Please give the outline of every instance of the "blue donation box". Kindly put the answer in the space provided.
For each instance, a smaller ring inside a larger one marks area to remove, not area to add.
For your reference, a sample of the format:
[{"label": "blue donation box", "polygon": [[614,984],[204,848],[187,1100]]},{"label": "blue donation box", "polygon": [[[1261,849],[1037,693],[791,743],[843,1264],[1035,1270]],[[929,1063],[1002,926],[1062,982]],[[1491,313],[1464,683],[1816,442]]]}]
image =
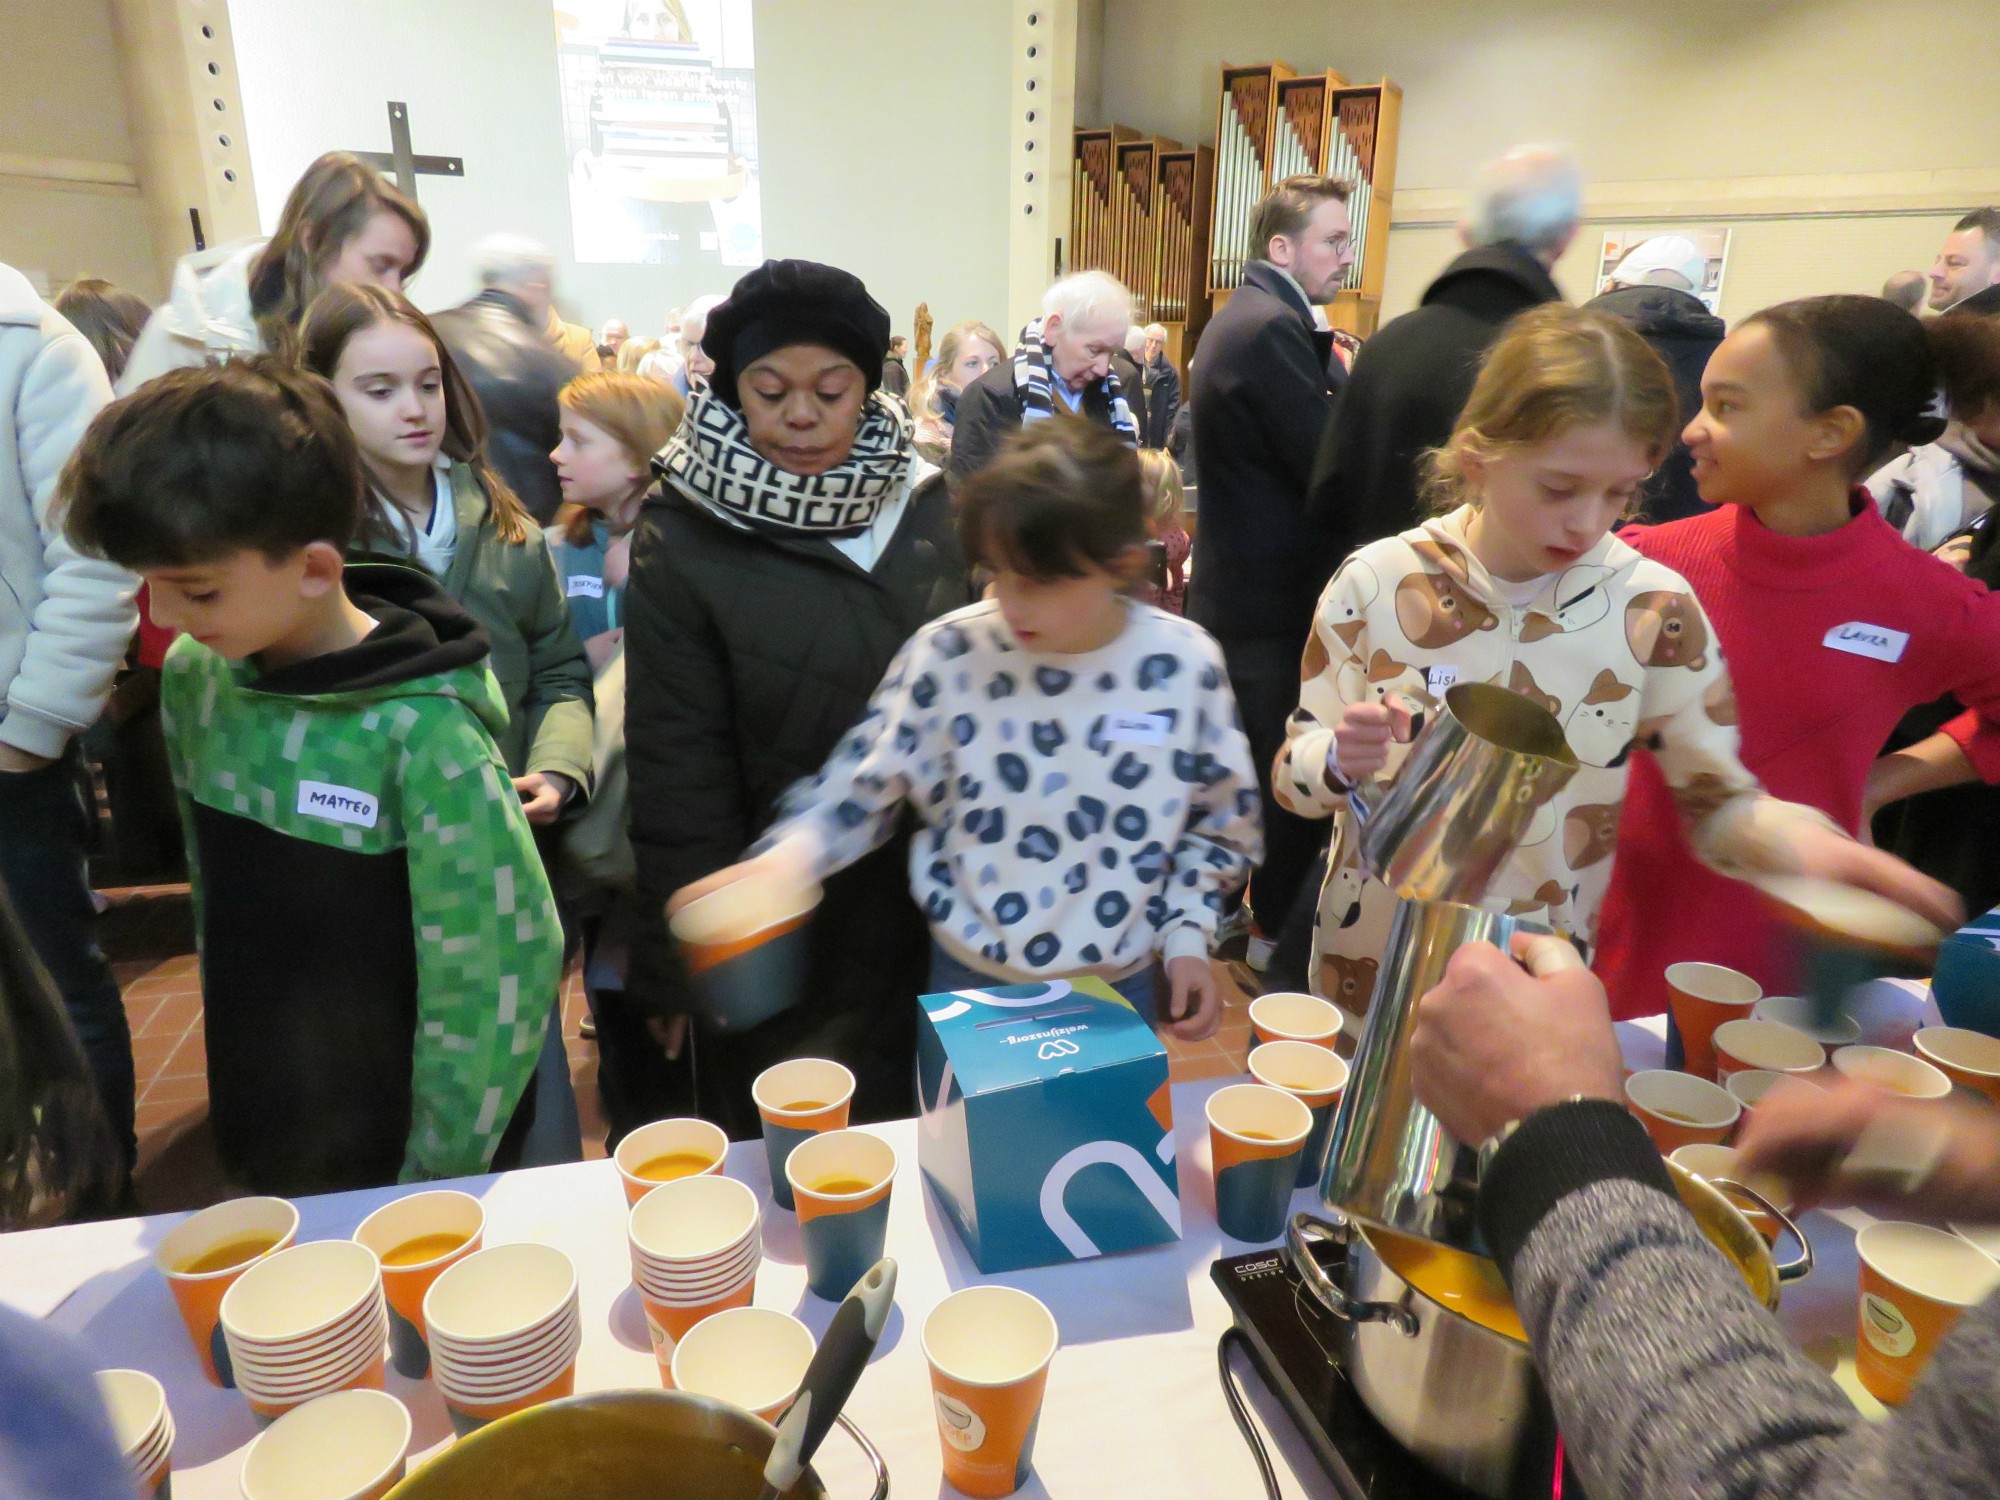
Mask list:
[{"label": "blue donation box", "polygon": [[922,996],[919,1030],[920,1164],[981,1272],[990,1273],[1080,1259],[1169,1242],[1181,1234],[1166,1050],[1134,1008],[1099,980],[1084,978]]},{"label": "blue donation box", "polygon": [[2000,909],[1982,914],[1945,939],[1940,947],[1934,972],[1933,991],[1940,1013],[1949,1025],[2000,1037]]}]

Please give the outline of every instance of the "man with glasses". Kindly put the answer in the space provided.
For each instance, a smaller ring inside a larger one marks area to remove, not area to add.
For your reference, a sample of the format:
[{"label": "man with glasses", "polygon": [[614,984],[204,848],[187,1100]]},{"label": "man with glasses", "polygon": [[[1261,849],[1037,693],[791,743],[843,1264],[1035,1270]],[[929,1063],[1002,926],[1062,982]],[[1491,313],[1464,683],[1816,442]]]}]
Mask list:
[{"label": "man with glasses", "polygon": [[[1204,331],[1190,380],[1199,503],[1187,613],[1220,641],[1259,776],[1266,817],[1266,859],[1252,879],[1248,900],[1254,915],[1249,958],[1253,968],[1264,968],[1325,830],[1283,810],[1272,799],[1268,776],[1297,697],[1301,661],[1317,599],[1339,558],[1326,536],[1308,525],[1303,508],[1316,445],[1333,404],[1329,373],[1332,335],[1320,327],[1314,309],[1333,298],[1353,263],[1347,182],[1304,174],[1280,181],[1254,209],[1244,278]],[[1294,988],[1303,988],[1304,975],[1280,976]]]}]

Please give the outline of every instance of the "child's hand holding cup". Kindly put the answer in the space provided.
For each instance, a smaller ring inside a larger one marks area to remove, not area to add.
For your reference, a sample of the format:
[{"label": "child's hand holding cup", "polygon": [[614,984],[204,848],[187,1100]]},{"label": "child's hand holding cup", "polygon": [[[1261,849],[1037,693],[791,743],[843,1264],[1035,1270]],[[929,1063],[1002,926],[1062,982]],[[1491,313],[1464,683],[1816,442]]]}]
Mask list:
[{"label": "child's hand holding cup", "polygon": [[759,856],[719,871],[676,892],[665,909],[670,929],[679,942],[703,1016],[723,1031],[747,1029],[793,1006],[800,999],[805,976],[806,928],[822,895],[812,873],[811,849],[805,842],[788,840]]}]

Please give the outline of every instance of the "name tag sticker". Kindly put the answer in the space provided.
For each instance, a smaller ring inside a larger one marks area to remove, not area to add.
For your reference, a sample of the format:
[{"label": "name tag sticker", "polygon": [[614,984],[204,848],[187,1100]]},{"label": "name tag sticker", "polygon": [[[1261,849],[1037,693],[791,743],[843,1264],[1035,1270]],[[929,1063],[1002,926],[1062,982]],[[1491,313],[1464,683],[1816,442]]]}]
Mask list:
[{"label": "name tag sticker", "polygon": [[1426,683],[1429,693],[1434,697],[1440,696],[1459,681],[1460,669],[1456,666],[1434,664],[1426,669]]},{"label": "name tag sticker", "polygon": [[359,790],[311,780],[302,780],[298,785],[297,814],[372,829],[378,821],[379,807],[377,798]]},{"label": "name tag sticker", "polygon": [[604,583],[603,578],[589,575],[570,575],[566,581],[566,597],[581,597],[595,599],[602,599],[604,595]]},{"label": "name tag sticker", "polygon": [[1115,713],[1107,716],[1104,733],[1106,740],[1154,746],[1164,745],[1168,739],[1166,721],[1158,716]]},{"label": "name tag sticker", "polygon": [[1851,622],[1829,629],[1823,640],[1823,645],[1829,648],[1893,664],[1902,659],[1910,639],[1909,633],[1862,622]]}]

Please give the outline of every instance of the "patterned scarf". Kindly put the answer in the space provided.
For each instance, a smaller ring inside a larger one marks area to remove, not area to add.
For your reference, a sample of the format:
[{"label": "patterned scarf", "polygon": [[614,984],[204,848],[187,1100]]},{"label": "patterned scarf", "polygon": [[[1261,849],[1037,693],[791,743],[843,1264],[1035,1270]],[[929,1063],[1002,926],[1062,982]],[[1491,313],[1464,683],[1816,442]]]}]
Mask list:
[{"label": "patterned scarf", "polygon": [[[1013,357],[1014,386],[1021,405],[1023,425],[1052,418],[1057,411],[1051,351],[1042,334],[1042,319],[1036,319],[1024,326]],[[1121,383],[1115,373],[1107,373],[1099,383],[1109,402],[1111,426],[1130,444],[1136,447],[1139,441],[1136,422],[1122,394]]]},{"label": "patterned scarf", "polygon": [[759,454],[751,444],[742,413],[707,389],[692,397],[681,427],[653,459],[653,471],[738,528],[831,538],[853,536],[870,528],[884,502],[897,494],[910,468],[911,423],[901,402],[878,390],[865,404],[850,456],[824,474],[805,476],[786,471]]}]

